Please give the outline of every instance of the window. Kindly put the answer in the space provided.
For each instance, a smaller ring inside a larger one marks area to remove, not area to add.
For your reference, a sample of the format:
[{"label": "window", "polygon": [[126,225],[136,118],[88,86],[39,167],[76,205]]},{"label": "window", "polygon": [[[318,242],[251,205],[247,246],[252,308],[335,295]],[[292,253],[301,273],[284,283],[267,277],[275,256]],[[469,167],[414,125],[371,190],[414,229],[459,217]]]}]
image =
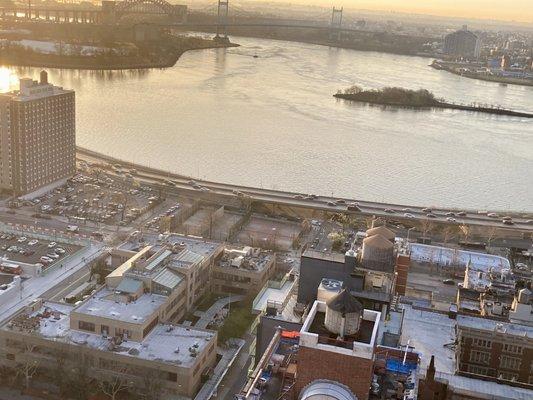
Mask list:
[{"label": "window", "polygon": [[520,358],[512,357],[504,355],[501,358],[500,363],[500,367],[503,368],[514,370],[518,370],[520,368],[521,360]]},{"label": "window", "polygon": [[110,331],[109,326],[105,325],[101,325],[100,332],[105,335],[109,335]]},{"label": "window", "polygon": [[491,353],[473,350],[470,353],[470,362],[472,362],[484,364],[488,364],[490,358],[490,354]]},{"label": "window", "polygon": [[491,348],[492,347],[492,343],[490,340],[475,338],[473,340],[473,345],[477,347]]},{"label": "window", "polygon": [[514,379],[515,381],[518,379],[518,375],[517,374],[501,371],[499,373],[499,378],[503,380],[513,381]]},{"label": "window", "polygon": [[469,365],[468,368],[468,372],[474,374],[487,376],[488,372],[488,370],[487,368],[474,365]]},{"label": "window", "polygon": [[95,324],[93,323],[83,321],[79,321],[79,326],[78,324],[79,329],[92,332],[95,332]]},{"label": "window", "polygon": [[523,348],[517,345],[509,344],[507,344],[507,343],[503,345],[503,351],[509,353],[518,354],[522,354],[523,352]]},{"label": "window", "polygon": [[176,382],[177,380],[177,373],[171,372],[167,372],[167,377],[165,378],[169,381]]}]

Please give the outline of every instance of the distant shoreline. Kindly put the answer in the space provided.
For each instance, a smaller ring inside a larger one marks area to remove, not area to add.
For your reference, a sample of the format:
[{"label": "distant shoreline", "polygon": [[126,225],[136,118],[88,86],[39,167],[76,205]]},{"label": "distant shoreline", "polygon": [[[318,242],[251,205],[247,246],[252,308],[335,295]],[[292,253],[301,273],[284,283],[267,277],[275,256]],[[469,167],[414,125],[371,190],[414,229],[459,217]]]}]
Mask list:
[{"label": "distant shoreline", "polygon": [[433,69],[441,70],[460,76],[472,79],[475,79],[490,82],[506,84],[526,86],[530,87],[533,86],[533,80],[530,80],[518,78],[513,78],[490,75],[486,75],[473,73],[469,72],[460,72],[448,66],[446,62],[442,61],[434,60],[430,65]]},{"label": "distant shoreline", "polygon": [[108,60],[85,56],[60,56],[53,54],[49,54],[30,52],[24,52],[10,53],[7,51],[0,52],[0,64],[7,66],[24,67],[47,68],[78,70],[93,70],[110,71],[131,70],[154,69],[160,69],[173,67],[184,53],[188,51],[217,48],[238,47],[238,44],[228,43],[214,43],[203,46],[198,46],[180,50],[175,50],[173,54],[160,60],[154,61],[136,59],[132,57],[129,59],[125,57],[112,57]]}]

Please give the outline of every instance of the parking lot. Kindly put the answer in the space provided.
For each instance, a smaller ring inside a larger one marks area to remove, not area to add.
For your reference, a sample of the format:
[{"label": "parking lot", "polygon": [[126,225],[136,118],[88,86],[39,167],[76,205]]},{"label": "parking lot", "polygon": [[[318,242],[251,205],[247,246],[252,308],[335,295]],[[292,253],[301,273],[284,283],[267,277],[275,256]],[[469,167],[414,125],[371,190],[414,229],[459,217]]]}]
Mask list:
[{"label": "parking lot", "polygon": [[[10,261],[16,264],[18,262],[28,264],[42,264],[41,267],[44,270],[54,264],[64,259],[69,255],[78,251],[81,247],[64,243],[49,241],[38,239],[28,236],[9,234],[11,233],[0,233],[0,248],[2,256],[6,258]],[[0,266],[0,269],[8,268]],[[5,270],[2,272],[14,272]]]},{"label": "parking lot", "polygon": [[35,199],[23,201],[19,206],[25,207],[34,210],[36,218],[45,218],[50,214],[60,215],[68,217],[72,224],[79,225],[85,222],[90,221],[112,225],[125,225],[134,220],[160,202],[158,196],[153,194],[151,187],[137,185],[133,182],[127,182],[125,178],[113,178],[105,174],[93,172],[89,174],[78,174],[61,186]]}]

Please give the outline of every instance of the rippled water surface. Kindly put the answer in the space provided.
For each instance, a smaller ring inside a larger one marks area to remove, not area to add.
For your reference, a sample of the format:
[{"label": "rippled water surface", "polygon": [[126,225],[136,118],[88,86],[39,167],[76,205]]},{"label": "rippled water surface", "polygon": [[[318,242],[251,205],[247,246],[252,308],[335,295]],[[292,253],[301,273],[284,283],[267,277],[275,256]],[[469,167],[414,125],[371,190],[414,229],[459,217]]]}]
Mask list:
[{"label": "rippled water surface", "polygon": [[[313,193],[341,195],[365,199],[409,204],[526,210],[533,210],[533,120],[454,111],[420,111],[389,109],[339,101],[331,97],[337,90],[355,84],[368,88],[391,86],[428,89],[450,101],[499,104],[513,109],[533,112],[533,87],[509,86],[463,78],[428,67],[430,59],[338,49],[297,43],[241,38],[234,38],[242,46],[238,48],[188,52],[170,69],[139,72],[119,72],[105,73],[82,71],[50,70],[50,81],[77,90],[77,144],[108,154],[160,168],[211,180]],[[39,69],[11,69],[12,75],[37,77]]]}]

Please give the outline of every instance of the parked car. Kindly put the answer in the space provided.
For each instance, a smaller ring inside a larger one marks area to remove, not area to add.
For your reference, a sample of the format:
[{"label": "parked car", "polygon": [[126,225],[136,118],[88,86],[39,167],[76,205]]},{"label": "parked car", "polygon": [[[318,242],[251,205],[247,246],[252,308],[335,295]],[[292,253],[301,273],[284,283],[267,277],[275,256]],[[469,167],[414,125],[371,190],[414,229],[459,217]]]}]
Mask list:
[{"label": "parked car", "polygon": [[53,248],[58,244],[55,242],[51,242],[48,244],[48,248]]}]

